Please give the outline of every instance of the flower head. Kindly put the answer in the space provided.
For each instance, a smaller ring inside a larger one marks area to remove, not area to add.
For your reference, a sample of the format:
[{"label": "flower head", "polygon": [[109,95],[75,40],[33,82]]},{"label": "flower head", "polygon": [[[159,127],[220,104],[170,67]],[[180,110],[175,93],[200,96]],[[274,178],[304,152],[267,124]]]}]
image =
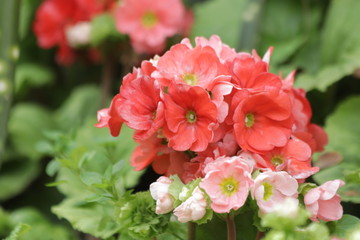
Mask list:
[{"label": "flower head", "polygon": [[163,177],[158,178],[156,182],[150,184],[150,191],[151,195],[156,202],[156,208],[155,212],[158,214],[165,214],[173,210],[173,206],[174,200],[170,194],[169,193],[169,187],[172,182],[172,180],[166,177],[162,176]]},{"label": "flower head", "polygon": [[318,221],[318,219],[326,221],[335,221],[340,219],[343,214],[343,210],[341,204],[341,200],[340,196],[336,193],[340,187],[344,185],[344,182],[341,180],[334,180],[326,182],[320,186],[312,189],[307,192],[304,197],[304,202],[307,210],[309,210],[312,214],[310,219],[314,221]]},{"label": "flower head", "polygon": [[166,38],[175,35],[182,27],[182,21],[185,14],[185,9],[180,0],[169,0],[165,1],[159,0],[123,0],[116,11],[116,23],[118,30],[122,33],[129,34],[132,43],[136,46],[136,50],[148,53],[155,53],[165,47],[165,42]]},{"label": "flower head", "polygon": [[206,200],[204,196],[204,193],[198,188],[200,187],[196,187],[192,193],[192,195],[186,200],[184,202],[174,209],[174,215],[177,216],[179,221],[184,223],[186,222],[199,220],[205,216],[206,212],[207,201]]},{"label": "flower head", "polygon": [[251,173],[245,159],[236,155],[235,157],[220,157],[207,165],[204,170],[205,174],[205,177],[200,184],[200,187],[204,189],[211,199],[211,207],[215,212],[222,213],[228,213],[232,209],[236,210],[243,206],[248,196],[249,190],[253,183],[251,177]]},{"label": "flower head", "polygon": [[298,185],[297,181],[287,173],[282,171],[283,172],[265,172],[258,175],[254,181],[254,185],[251,192],[254,199],[256,199],[258,205],[261,213],[268,213],[274,211],[275,205],[283,203],[285,199],[290,197],[295,198],[297,197],[297,193]]}]

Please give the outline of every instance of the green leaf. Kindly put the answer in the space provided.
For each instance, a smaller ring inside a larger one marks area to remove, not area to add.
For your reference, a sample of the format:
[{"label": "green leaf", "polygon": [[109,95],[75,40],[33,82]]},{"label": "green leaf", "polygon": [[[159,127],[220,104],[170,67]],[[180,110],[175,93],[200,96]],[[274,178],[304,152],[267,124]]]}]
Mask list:
[{"label": "green leaf", "polygon": [[104,42],[108,39],[121,39],[125,37],[125,35],[120,34],[117,30],[115,25],[114,16],[109,13],[105,13],[107,14],[102,14],[94,17],[91,22],[92,26],[90,37],[90,43],[93,45],[97,46]]},{"label": "green leaf", "polygon": [[10,214],[11,221],[14,223],[23,223],[31,227],[30,231],[28,231],[25,235],[15,239],[22,240],[35,240],[39,239],[46,240],[73,240],[77,239],[73,232],[60,225],[53,224],[36,210],[32,208],[22,208],[17,210]]},{"label": "green leaf", "polygon": [[22,63],[17,66],[16,71],[16,91],[17,93],[22,92],[29,91],[31,87],[40,87],[53,82],[55,77],[53,72],[47,67],[46,66],[34,63],[30,63],[26,62],[27,63]]},{"label": "green leaf", "polygon": [[[360,126],[358,122],[360,114],[360,108],[358,107],[360,103],[360,96],[352,97],[341,103],[334,113],[327,118],[325,129],[329,137],[329,143],[325,150],[327,152],[338,152],[343,155],[343,161],[339,164],[322,170],[318,173],[314,175],[314,179],[320,184],[337,178],[345,180],[345,174],[347,177],[346,182],[348,183],[340,190],[343,200],[347,201],[360,202],[360,184],[355,177],[357,175],[347,175],[353,171],[358,171],[360,168]],[[351,186],[347,185],[351,182]]]},{"label": "green leaf", "polygon": [[348,233],[349,232],[355,228],[360,226],[360,219],[354,216],[346,214],[344,214],[342,218],[338,221],[337,222],[334,234],[335,235],[340,238],[345,238]]},{"label": "green leaf", "polygon": [[33,161],[26,159],[21,159],[17,160],[13,160],[3,163],[0,176],[0,201],[8,199],[18,194],[28,187],[32,181],[38,174],[40,170],[39,164]]},{"label": "green leaf", "polygon": [[[263,8],[261,24],[260,25],[260,37],[259,50],[261,53],[266,51],[270,46],[274,46],[274,53],[271,59],[271,65],[277,67],[277,65],[287,60],[305,44],[309,41],[310,37],[316,33],[315,30],[321,18],[321,8],[319,3],[311,1],[303,2],[305,1],[291,1],[273,0],[264,2],[265,7]],[[274,71],[274,67],[270,68]]]},{"label": "green leaf", "polygon": [[110,204],[86,203],[82,200],[84,199],[73,197],[75,198],[68,198],[58,205],[53,207],[52,210],[58,217],[67,219],[75,229],[92,235],[97,237],[104,238],[110,237],[118,231],[120,226],[115,222],[114,217],[114,209]]},{"label": "green leaf", "polygon": [[35,161],[39,160],[43,154],[36,149],[37,143],[45,139],[44,132],[46,130],[52,129],[54,125],[53,119],[49,111],[43,108],[38,105],[27,103],[18,104],[14,107],[10,116],[8,127],[9,131],[9,137],[11,141],[16,149],[18,153],[31,159]]},{"label": "green leaf", "polygon": [[21,223],[19,223],[7,238],[3,239],[6,240],[19,240],[21,236],[25,234],[30,231],[31,227],[29,225]]},{"label": "green leaf", "polygon": [[100,92],[99,88],[94,86],[89,85],[87,86],[82,86],[75,89],[68,98],[66,102],[57,110],[55,114],[55,118],[59,126],[64,130],[75,129],[82,124],[88,117],[92,116],[96,116],[96,112],[101,107],[99,106],[100,100]]},{"label": "green leaf", "polygon": [[300,77],[297,82],[297,86],[304,86],[306,90],[317,89],[324,91],[328,87],[345,76],[352,74],[355,69],[360,67],[360,61],[359,57],[360,51],[360,31],[354,31],[358,26],[357,22],[360,22],[360,15],[358,14],[360,10],[360,2],[356,0],[333,0],[327,15],[320,45],[321,67],[316,74],[312,73],[309,73]]},{"label": "green leaf", "polygon": [[214,34],[219,35],[224,43],[232,47],[237,47],[240,40],[241,27],[242,25],[246,0],[213,0],[211,1],[207,1],[201,4],[197,4],[194,8],[195,18],[196,20],[193,26],[192,31],[191,37],[192,39],[197,36],[203,36],[207,38]]}]

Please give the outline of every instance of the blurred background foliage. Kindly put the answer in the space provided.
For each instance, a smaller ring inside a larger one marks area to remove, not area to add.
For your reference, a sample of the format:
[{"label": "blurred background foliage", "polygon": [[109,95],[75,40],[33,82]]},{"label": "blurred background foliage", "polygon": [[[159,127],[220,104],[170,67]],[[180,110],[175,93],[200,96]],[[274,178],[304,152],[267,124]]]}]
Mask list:
[{"label": "blurred background foliage", "polygon": [[[0,237],[11,239],[94,239],[71,229],[68,223],[57,218],[65,218],[75,229],[103,239],[110,239],[120,228],[114,216],[111,202],[115,203],[126,190],[135,187],[135,191],[148,189],[148,185],[157,178],[149,169],[143,176],[143,172],[134,172],[129,164],[129,157],[134,147],[130,129],[124,129],[119,138],[112,138],[106,129],[98,129],[93,126],[96,121],[96,111],[101,108],[101,83],[102,65],[83,61],[64,68],[56,64],[53,50],[43,50],[37,46],[32,27],[35,12],[41,0],[21,0],[19,27],[20,55],[16,68],[14,95],[7,128],[8,134],[5,144],[6,151],[1,155],[0,184]],[[330,140],[325,152],[315,156],[313,163],[323,169],[312,178],[319,184],[338,177],[346,182],[340,193],[344,202],[345,213],[360,217],[360,82],[360,32],[357,27],[360,20],[360,0],[297,0],[293,1],[273,0],[185,0],[185,4],[193,9],[195,18],[190,38],[197,36],[209,37],[213,34],[218,34],[223,42],[240,51],[250,51],[255,48],[261,56],[269,46],[275,46],[271,62],[271,72],[285,76],[293,70],[297,70],[296,86],[306,89],[313,109],[313,122],[324,126]],[[111,96],[115,95],[121,83],[121,78],[143,59],[151,56],[136,55],[127,47],[116,57],[116,66],[111,85]],[[108,15],[103,15],[94,19],[92,23],[94,30],[91,37],[92,45],[100,45],[105,41],[116,41],[127,37],[115,33],[113,19]],[[359,224],[359,218],[346,216],[337,231],[339,236],[345,236],[345,230]],[[202,227],[197,232],[204,240],[214,226]],[[253,236],[252,226],[239,226],[245,232],[243,240]],[[169,43],[175,43],[178,39],[174,38]]]}]

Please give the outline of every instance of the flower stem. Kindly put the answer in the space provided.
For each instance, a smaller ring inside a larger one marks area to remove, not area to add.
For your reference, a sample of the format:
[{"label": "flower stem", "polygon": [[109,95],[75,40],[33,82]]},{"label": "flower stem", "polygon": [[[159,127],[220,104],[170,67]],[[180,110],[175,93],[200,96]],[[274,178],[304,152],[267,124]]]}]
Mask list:
[{"label": "flower stem", "polygon": [[256,240],[261,240],[264,236],[265,235],[264,232],[262,232],[258,231],[256,236]]},{"label": "flower stem", "polygon": [[231,240],[236,240],[236,229],[234,219],[234,215],[230,214],[228,214],[226,218],[227,230],[228,238],[226,239]]},{"label": "flower stem", "polygon": [[108,99],[110,95],[112,79],[114,74],[115,66],[114,62],[112,58],[109,57],[104,60],[103,70],[101,80],[101,87],[102,91],[101,98],[101,106],[102,108],[106,106],[107,102],[107,98]]},{"label": "flower stem", "polygon": [[19,52],[18,39],[18,20],[20,5],[20,0],[2,0],[0,3],[0,28],[1,32],[0,43],[0,156],[3,156],[3,154],[7,132],[7,123],[14,90],[14,86],[15,66],[18,59]]},{"label": "flower stem", "polygon": [[189,222],[188,225],[188,240],[195,240],[196,238],[196,224],[192,222]]}]

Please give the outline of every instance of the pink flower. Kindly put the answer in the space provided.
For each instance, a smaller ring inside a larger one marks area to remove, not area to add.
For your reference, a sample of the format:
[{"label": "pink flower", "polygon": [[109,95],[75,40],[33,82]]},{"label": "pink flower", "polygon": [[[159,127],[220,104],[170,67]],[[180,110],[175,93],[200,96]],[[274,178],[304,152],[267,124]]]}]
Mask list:
[{"label": "pink flower", "polygon": [[265,172],[258,175],[254,181],[254,185],[251,192],[254,199],[256,199],[258,205],[261,213],[269,213],[273,211],[276,204],[280,204],[285,201],[285,199],[289,197],[293,198],[297,198],[298,192],[297,194],[298,185],[297,181],[287,173],[282,171],[280,172]]},{"label": "pink flower", "polygon": [[178,220],[183,223],[191,221],[195,221],[199,220],[204,217],[206,213],[206,209],[207,203],[205,198],[204,197],[204,193],[198,188],[200,187],[196,187],[192,193],[192,196],[191,196],[184,202],[174,209],[174,215],[177,216]]},{"label": "pink flower", "polygon": [[[196,46],[200,46],[204,47],[205,46],[209,46],[214,49],[222,64],[223,63],[230,61],[232,61],[237,55],[235,49],[231,48],[227,45],[223,43],[218,35],[212,35],[209,39],[209,40],[203,37],[196,37],[195,40]],[[181,44],[186,44],[189,48],[193,48],[192,44],[188,38],[186,38],[181,41]]]},{"label": "pink flower", "polygon": [[169,193],[169,187],[172,182],[172,180],[166,177],[162,176],[163,177],[158,178],[156,182],[150,184],[150,191],[151,195],[156,202],[156,208],[155,212],[158,214],[165,214],[173,210],[173,206],[174,200],[170,194]]},{"label": "pink flower", "polygon": [[245,162],[246,160],[238,156],[233,157],[220,157],[206,165],[204,171],[206,175],[200,184],[200,187],[204,189],[209,196],[212,202],[211,207],[216,213],[229,213],[231,209],[236,210],[243,206],[249,193],[249,190],[253,183],[249,166]]},{"label": "pink flower", "polygon": [[119,31],[125,34],[129,34],[131,41],[136,44],[136,49],[146,53],[154,53],[154,49],[159,50],[159,45],[161,49],[165,45],[166,38],[174,35],[179,32],[183,25],[182,21],[185,15],[185,10],[181,0],[169,0],[165,1],[159,0],[122,0],[116,12],[116,24]]},{"label": "pink flower", "polygon": [[196,86],[192,87],[185,85],[173,85],[168,88],[168,94],[164,94],[165,112],[165,120],[167,124],[163,129],[163,133],[169,140],[168,146],[173,148],[178,151],[185,151],[189,149],[193,151],[202,151],[206,149],[213,136],[213,129],[216,124],[216,119],[217,113],[215,104],[211,101],[208,93],[203,89]]},{"label": "pink flower", "polygon": [[346,184],[341,180],[336,180],[328,181],[316,188],[311,189],[305,194],[304,198],[304,202],[307,210],[309,210],[313,215],[309,218],[313,221],[323,220],[326,221],[334,221],[338,220],[342,217],[343,213],[343,209],[341,205],[341,200],[340,196],[336,193],[340,187]]}]

